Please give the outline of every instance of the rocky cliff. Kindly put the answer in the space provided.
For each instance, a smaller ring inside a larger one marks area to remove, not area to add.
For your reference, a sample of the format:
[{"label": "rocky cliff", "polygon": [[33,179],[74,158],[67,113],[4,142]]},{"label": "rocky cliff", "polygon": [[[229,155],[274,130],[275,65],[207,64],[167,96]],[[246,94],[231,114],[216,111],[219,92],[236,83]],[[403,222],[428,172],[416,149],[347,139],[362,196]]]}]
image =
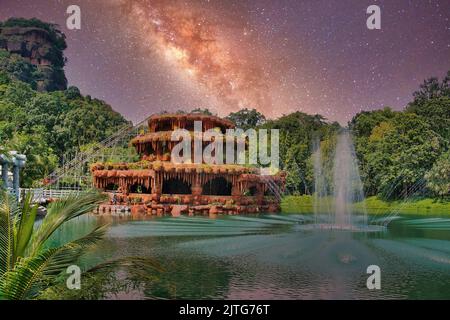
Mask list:
[{"label": "rocky cliff", "polygon": [[65,90],[67,87],[67,81],[63,69],[65,62],[63,51],[66,47],[65,38],[64,34],[57,30],[54,25],[44,23],[36,19],[27,20],[23,19],[12,19],[0,24],[0,49],[6,50],[12,54],[17,54],[36,67],[39,74],[37,81],[37,90],[43,91]]}]

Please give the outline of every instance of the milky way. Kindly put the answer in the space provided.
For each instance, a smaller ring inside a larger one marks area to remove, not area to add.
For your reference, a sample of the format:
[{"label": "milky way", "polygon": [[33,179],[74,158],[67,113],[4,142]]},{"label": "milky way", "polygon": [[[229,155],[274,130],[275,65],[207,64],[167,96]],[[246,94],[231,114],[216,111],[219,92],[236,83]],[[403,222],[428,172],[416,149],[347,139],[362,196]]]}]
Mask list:
[{"label": "milky way", "polygon": [[220,16],[210,7],[206,9],[199,6],[197,2],[173,1],[146,1],[124,2],[123,8],[134,27],[143,38],[143,45],[154,51],[176,70],[191,78],[211,96],[231,110],[235,110],[246,107],[251,108],[256,108],[264,112],[270,112],[272,107],[272,99],[270,93],[271,86],[269,78],[255,57],[251,54],[251,49],[243,43],[240,47],[231,46],[240,36],[245,36],[245,22],[238,19],[227,19],[224,15]]}]

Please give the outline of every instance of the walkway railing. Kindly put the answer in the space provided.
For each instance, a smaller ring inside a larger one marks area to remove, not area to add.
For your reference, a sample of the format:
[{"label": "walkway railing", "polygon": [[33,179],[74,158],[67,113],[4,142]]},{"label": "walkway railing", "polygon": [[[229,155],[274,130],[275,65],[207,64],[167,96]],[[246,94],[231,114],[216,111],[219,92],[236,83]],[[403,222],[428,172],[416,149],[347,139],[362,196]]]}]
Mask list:
[{"label": "walkway railing", "polygon": [[[148,118],[134,125],[127,125],[118,129],[114,134],[88,150],[76,153],[75,156],[68,161],[64,161],[63,165],[49,175],[46,179],[48,188],[53,188],[60,185],[58,183],[66,177],[75,177],[79,179],[85,178],[87,173],[89,176],[88,164],[98,159],[102,158],[106,149],[117,146],[122,142],[128,144],[130,139],[136,135],[138,131],[145,127],[148,119]],[[63,156],[64,160],[71,157]]]},{"label": "walkway railing", "polygon": [[59,199],[67,197],[71,195],[77,195],[83,192],[82,190],[69,190],[71,189],[63,190],[52,189],[34,188],[36,189],[30,188],[20,188],[20,199],[24,198],[26,194],[31,193],[32,195],[32,202],[43,203],[51,199]]}]

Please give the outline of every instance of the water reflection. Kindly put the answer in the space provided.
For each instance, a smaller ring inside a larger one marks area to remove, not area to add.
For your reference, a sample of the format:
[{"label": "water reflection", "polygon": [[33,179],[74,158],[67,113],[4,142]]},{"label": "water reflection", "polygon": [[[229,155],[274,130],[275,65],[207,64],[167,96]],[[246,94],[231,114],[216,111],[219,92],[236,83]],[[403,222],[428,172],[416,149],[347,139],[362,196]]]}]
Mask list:
[{"label": "water reflection", "polygon": [[[450,298],[450,219],[409,217],[395,220],[386,231],[378,232],[353,232],[311,229],[300,227],[314,222],[310,215],[262,215],[258,216],[229,216],[212,219],[200,217],[185,217],[175,218],[90,216],[78,219],[69,224],[55,237],[54,241],[73,238],[86,232],[98,222],[112,223],[107,238],[87,260],[87,264],[124,256],[147,256],[156,258],[167,271],[150,283],[143,283],[138,297],[155,297],[185,299],[219,298],[234,299],[302,299],[437,298]],[[366,288],[367,267],[373,264],[380,266],[382,274],[382,290],[371,291]],[[121,297],[132,297],[125,294]]]}]

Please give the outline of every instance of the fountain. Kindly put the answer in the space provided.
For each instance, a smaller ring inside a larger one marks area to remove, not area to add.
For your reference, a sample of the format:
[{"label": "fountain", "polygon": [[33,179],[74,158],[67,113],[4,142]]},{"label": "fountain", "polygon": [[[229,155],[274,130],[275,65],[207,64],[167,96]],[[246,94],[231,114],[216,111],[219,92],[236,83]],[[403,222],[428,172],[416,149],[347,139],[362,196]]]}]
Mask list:
[{"label": "fountain", "polygon": [[[334,198],[335,224],[342,227],[351,226],[353,223],[352,217],[354,213],[353,207],[353,203],[364,201],[364,196],[363,185],[360,177],[356,155],[351,137],[348,131],[345,131],[338,136],[335,151],[333,171],[333,188]],[[367,213],[364,206],[362,210],[363,223],[367,225]]]},{"label": "fountain", "polygon": [[[327,185],[325,179],[324,171],[322,161],[322,154],[320,144],[320,139],[316,137],[313,141],[313,150],[315,150],[312,156],[313,157],[314,179],[314,189],[315,191],[313,200],[314,216],[314,220],[316,224],[319,223],[324,222],[320,214],[326,213],[331,214],[331,212],[328,201],[323,201],[327,195]],[[327,217],[326,221],[331,221],[331,217]]]},{"label": "fountain", "polygon": [[313,159],[315,185],[314,202],[314,216],[315,224],[307,226],[310,228],[360,231],[365,231],[372,230],[374,227],[368,225],[367,218],[367,212],[364,206],[359,206],[357,212],[354,208],[354,203],[364,201],[364,196],[363,185],[360,177],[356,155],[351,135],[346,129],[337,135],[334,151],[332,167],[328,168],[324,166],[320,142],[317,138],[313,143],[314,152]]}]

